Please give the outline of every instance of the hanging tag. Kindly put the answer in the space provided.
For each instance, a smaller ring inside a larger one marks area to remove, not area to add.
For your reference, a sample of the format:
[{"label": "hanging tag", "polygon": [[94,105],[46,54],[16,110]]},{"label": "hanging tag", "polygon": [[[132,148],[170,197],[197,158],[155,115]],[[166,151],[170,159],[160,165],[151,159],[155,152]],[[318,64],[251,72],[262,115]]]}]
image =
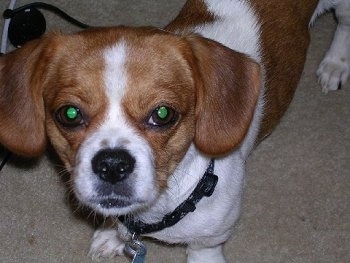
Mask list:
[{"label": "hanging tag", "polygon": [[125,246],[124,251],[126,254],[132,257],[132,263],[145,263],[146,249],[145,245],[140,241],[136,239],[131,239],[133,240],[128,241]]}]

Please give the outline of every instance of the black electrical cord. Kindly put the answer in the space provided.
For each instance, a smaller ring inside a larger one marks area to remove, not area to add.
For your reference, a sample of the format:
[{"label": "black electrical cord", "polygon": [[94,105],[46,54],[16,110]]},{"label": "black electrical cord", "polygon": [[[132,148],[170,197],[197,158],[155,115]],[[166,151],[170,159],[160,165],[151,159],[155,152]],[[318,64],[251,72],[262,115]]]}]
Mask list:
[{"label": "black electrical cord", "polygon": [[3,160],[1,161],[0,166],[0,173],[7,162],[10,158],[12,154],[10,151],[7,151]]},{"label": "black electrical cord", "polygon": [[87,28],[92,26],[89,25],[81,22],[75,19],[57,7],[50,4],[45,3],[41,2],[32,2],[34,3],[27,4],[25,5],[12,10],[10,9],[6,9],[3,13],[3,17],[6,19],[10,19],[15,15],[20,12],[24,11],[31,8],[35,8],[47,10],[51,11],[69,22],[76,25],[77,26],[83,28]]}]

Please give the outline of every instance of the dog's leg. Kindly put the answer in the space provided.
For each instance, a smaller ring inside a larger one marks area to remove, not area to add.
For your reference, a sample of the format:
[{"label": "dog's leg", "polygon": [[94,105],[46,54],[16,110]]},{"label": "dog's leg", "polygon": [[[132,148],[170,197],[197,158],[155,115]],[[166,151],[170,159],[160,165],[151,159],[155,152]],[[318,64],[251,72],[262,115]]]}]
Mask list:
[{"label": "dog's leg", "polygon": [[342,0],[337,2],[334,7],[336,16],[338,21],[338,25],[331,44],[330,48],[326,54],[317,71],[317,74],[319,78],[319,81],[322,87],[322,91],[326,93],[329,91],[340,89],[342,85],[344,85],[349,75],[350,71],[350,0]]},{"label": "dog's leg", "polygon": [[190,246],[187,249],[187,263],[214,263],[212,262],[219,263],[226,263],[226,261],[224,257],[222,249],[222,245],[218,245],[218,246],[207,248],[194,248]]},{"label": "dog's leg", "polygon": [[123,255],[124,251],[125,244],[118,236],[117,230],[113,229],[100,229],[96,230],[92,238],[92,240],[89,254],[93,259],[101,257],[106,257],[111,258],[119,255]]}]

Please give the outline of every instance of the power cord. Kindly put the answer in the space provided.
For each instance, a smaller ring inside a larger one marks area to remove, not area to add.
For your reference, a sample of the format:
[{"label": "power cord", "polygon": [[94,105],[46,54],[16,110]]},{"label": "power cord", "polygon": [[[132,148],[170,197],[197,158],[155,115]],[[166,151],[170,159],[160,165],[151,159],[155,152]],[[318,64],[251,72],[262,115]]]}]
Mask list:
[{"label": "power cord", "polygon": [[[1,54],[5,54],[7,50],[8,32],[10,21],[10,19],[5,19],[4,22],[3,30],[2,34],[1,45],[0,50]],[[16,2],[16,0],[11,0],[9,4],[9,5],[8,9],[13,10]]]},{"label": "power cord", "polygon": [[3,159],[0,164],[0,173],[1,171],[7,162],[10,158],[12,154],[10,151],[6,151],[5,157]]},{"label": "power cord", "polygon": [[6,9],[3,13],[3,17],[6,19],[10,19],[10,23],[8,29],[8,37],[12,45],[19,47],[28,41],[38,38],[45,33],[46,27],[46,23],[45,19],[43,15],[38,9],[42,9],[47,10],[52,12],[71,23],[77,26],[83,28],[87,28],[91,26],[81,22],[75,19],[57,7],[50,4],[45,3],[41,2],[34,2],[17,8],[16,9],[10,8]]},{"label": "power cord", "polygon": [[44,9],[45,10],[51,11],[69,22],[76,25],[77,26],[83,28],[87,28],[92,26],[89,25],[81,22],[72,17],[57,7],[47,3],[41,2],[34,2],[22,6],[15,9],[6,9],[3,14],[3,15],[5,19],[9,18],[13,18],[14,15],[32,8]]}]

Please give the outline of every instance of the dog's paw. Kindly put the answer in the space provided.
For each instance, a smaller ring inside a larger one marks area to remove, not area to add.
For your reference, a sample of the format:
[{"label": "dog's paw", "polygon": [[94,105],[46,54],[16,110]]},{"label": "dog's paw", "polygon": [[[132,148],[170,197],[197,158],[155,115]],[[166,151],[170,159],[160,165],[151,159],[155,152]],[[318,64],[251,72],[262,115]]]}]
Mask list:
[{"label": "dog's paw", "polygon": [[99,230],[96,230],[92,238],[89,255],[94,259],[101,258],[99,257],[108,258],[112,258],[119,255],[123,255],[125,244],[123,241],[118,238],[116,230],[110,229],[103,229]]},{"label": "dog's paw", "polygon": [[345,83],[349,75],[350,69],[350,62],[348,59],[329,56],[326,56],[321,63],[317,71],[317,75],[319,80],[320,85],[322,86],[322,90],[324,93],[328,93],[328,91],[332,91],[340,89]]}]

